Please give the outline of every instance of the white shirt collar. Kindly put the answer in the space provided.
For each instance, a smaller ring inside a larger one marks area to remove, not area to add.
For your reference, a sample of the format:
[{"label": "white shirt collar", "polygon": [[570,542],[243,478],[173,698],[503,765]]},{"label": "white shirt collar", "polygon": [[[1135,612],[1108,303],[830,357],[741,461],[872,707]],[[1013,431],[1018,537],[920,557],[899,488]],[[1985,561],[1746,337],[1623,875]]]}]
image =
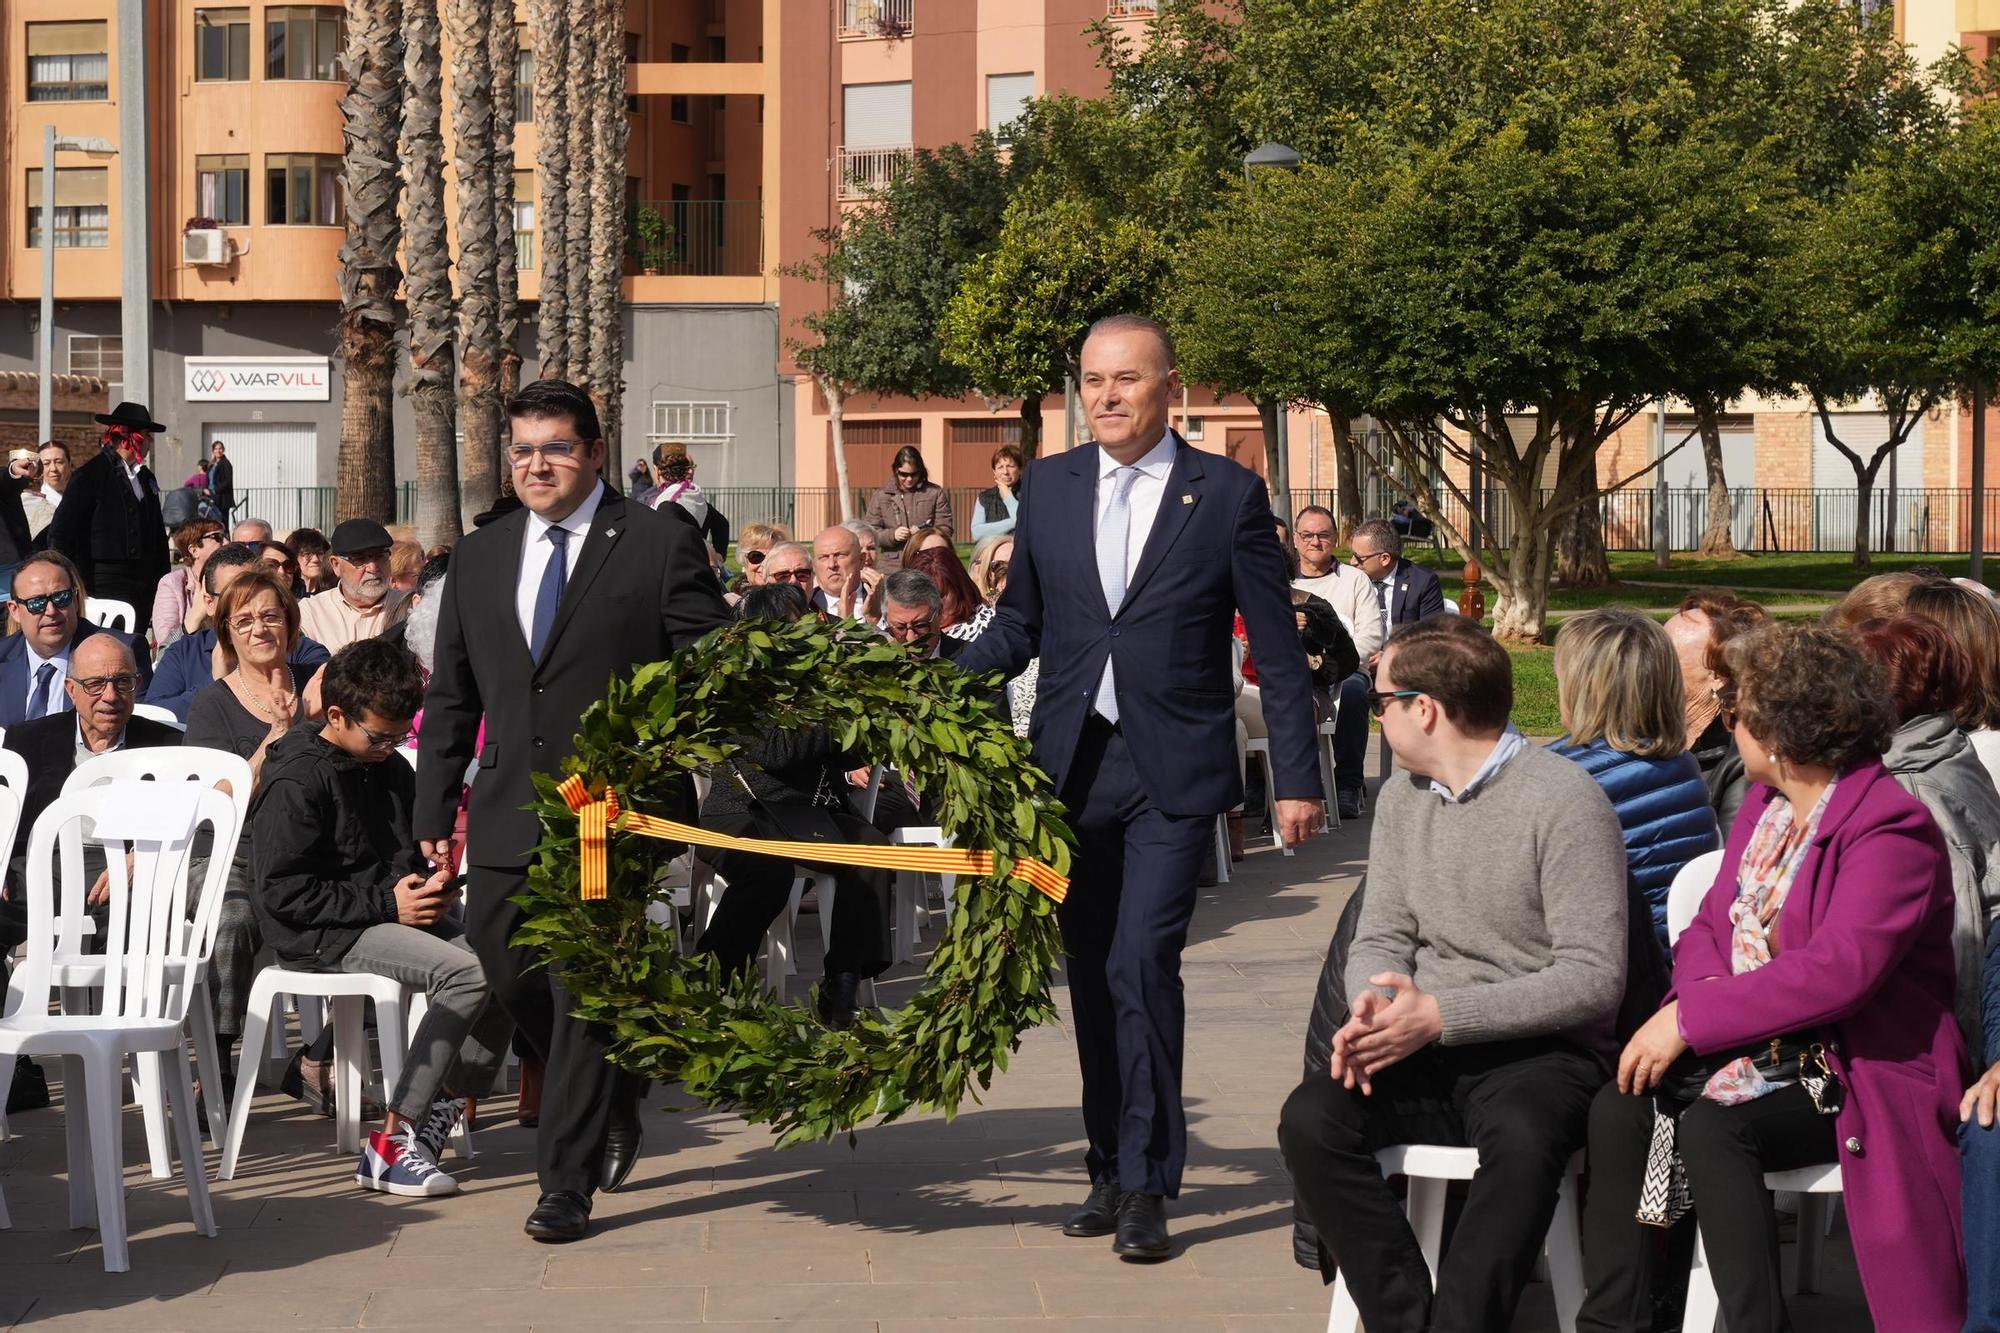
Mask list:
[{"label": "white shirt collar", "polygon": [[1455,794],[1435,778],[1430,780],[1430,789],[1449,803],[1462,803],[1472,798],[1497,775],[1501,768],[1526,747],[1526,737],[1510,722],[1482,766],[1465,785],[1463,790]]},{"label": "white shirt collar", "polygon": [[531,542],[542,539],[549,527],[559,526],[578,537],[587,536],[594,516],[602,500],[603,490],[601,486],[593,489],[571,514],[557,524],[553,524],[538,514],[529,511],[529,538]]},{"label": "white shirt collar", "polygon": [[[1172,434],[1168,431],[1159,442],[1133,465],[1143,474],[1156,479],[1163,479],[1169,474],[1175,452],[1175,444]],[[1100,446],[1100,481],[1108,480],[1122,465]]]},{"label": "white shirt collar", "polygon": [[[29,642],[23,641],[28,663],[28,673],[31,689],[33,679],[41,665],[52,664],[57,665],[59,678],[66,673],[70,650],[66,648],[51,656],[44,657]],[[60,678],[56,684],[60,687]]]}]

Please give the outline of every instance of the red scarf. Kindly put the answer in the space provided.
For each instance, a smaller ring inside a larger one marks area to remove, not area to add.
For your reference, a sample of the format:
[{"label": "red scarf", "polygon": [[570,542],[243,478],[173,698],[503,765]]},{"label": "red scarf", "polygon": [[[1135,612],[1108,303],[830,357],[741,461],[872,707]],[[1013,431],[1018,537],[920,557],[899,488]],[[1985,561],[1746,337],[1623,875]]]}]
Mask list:
[{"label": "red scarf", "polygon": [[135,468],[145,465],[147,458],[147,446],[150,438],[147,432],[119,425],[109,425],[102,436],[102,444],[115,447],[119,454],[131,466]]}]

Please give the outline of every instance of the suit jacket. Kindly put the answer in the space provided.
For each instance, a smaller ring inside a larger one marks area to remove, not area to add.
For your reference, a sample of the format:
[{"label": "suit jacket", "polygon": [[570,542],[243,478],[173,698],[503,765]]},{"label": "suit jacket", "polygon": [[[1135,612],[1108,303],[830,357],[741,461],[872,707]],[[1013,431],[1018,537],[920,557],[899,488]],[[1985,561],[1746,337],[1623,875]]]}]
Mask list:
[{"label": "suit jacket", "polygon": [[1874,759],[1841,775],[1778,917],[1778,953],[1768,964],[1739,975],[1731,967],[1731,921],[1740,864],[1760,815],[1778,793],[1754,784],[1731,831],[1714,884],[1675,946],[1673,970],[1680,1032],[1696,1054],[1710,1056],[1786,1034],[1816,1033],[1848,1091],[1834,1125],[1861,1283],[1876,1327],[1886,1333],[1954,1333],[1964,1323],[1966,1292],[1958,1152],[1954,1141],[1967,1052],[1954,1014],[1953,891],[1944,840],[1928,810]]},{"label": "suit jacket", "polygon": [[[12,728],[26,721],[28,697],[31,684],[25,638],[17,633],[0,640],[0,728]],[[132,636],[123,636],[133,653],[139,678],[137,696],[143,698],[147,694],[153,674],[151,653],[141,640]],[[94,635],[111,632],[85,621],[79,621],[78,630],[70,648]],[[59,677],[51,686],[51,706],[62,706],[68,713],[66,697],[60,695],[62,684]]]},{"label": "suit jacket", "polygon": [[52,547],[71,559],[83,574],[86,587],[94,587],[97,561],[130,563],[133,575],[149,588],[169,571],[169,556],[158,485],[150,468],[139,468],[142,496],[134,497],[122,462],[115,450],[106,448],[76,470],[50,527]]},{"label": "suit jacket", "polygon": [[516,597],[530,512],[519,508],[464,537],[453,560],[459,567],[489,571],[488,577],[446,580],[420,739],[414,830],[419,841],[452,835],[465,767],[473,759],[482,716],[487,726],[467,821],[468,856],[472,863],[501,869],[527,865],[541,833],[536,815],[524,807],[535,799],[532,773],[555,774],[572,751],[580,715],[606,692],[607,681],[642,664],[664,659],[730,618],[696,526],[679,506],[653,512],[606,487],[572,572],[540,663],[534,662],[517,616]]},{"label": "suit jacket", "polygon": [[22,499],[26,482],[0,468],[0,568],[18,563],[39,545],[32,531]]},{"label": "suit jacket", "polygon": [[1121,728],[1153,804],[1172,816],[1217,814],[1242,802],[1242,782],[1235,749],[1232,625],[1240,609],[1258,665],[1279,798],[1322,798],[1309,673],[1291,605],[1287,568],[1261,479],[1232,461],[1195,450],[1176,434],[1174,459],[1159,511],[1117,616],[1108,613],[1097,570],[1094,533],[1101,451],[1095,444],[1034,462],[1018,516],[1007,590],[990,625],[956,660],[965,671],[1017,674],[1037,655],[1041,664],[1031,736],[1037,761],[1062,789],[1109,656],[1115,661]]},{"label": "suit jacket", "polygon": [[1435,573],[1404,558],[1398,557],[1397,565],[1389,578],[1392,584],[1386,632],[1392,632],[1397,626],[1413,623],[1444,611],[1444,600],[1440,582]]}]

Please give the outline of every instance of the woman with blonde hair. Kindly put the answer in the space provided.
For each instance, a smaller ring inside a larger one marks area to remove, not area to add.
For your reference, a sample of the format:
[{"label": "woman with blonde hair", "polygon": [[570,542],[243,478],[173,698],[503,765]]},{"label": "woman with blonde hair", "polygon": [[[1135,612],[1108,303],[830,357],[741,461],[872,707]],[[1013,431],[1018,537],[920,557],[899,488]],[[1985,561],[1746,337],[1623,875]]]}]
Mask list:
[{"label": "woman with blonde hair", "polygon": [[995,605],[1004,591],[1014,541],[1012,533],[1002,533],[981,538],[974,547],[970,568],[972,578],[985,603],[990,606]]},{"label": "woman with blonde hair", "polygon": [[1633,878],[1651,910],[1656,935],[1665,943],[1667,894],[1675,876],[1687,862],[1720,846],[1720,836],[1699,766],[1688,752],[1680,665],[1672,642],[1663,627],[1638,612],[1607,607],[1573,616],[1560,625],[1554,656],[1560,714],[1567,734],[1551,748],[1583,766],[1605,791],[1619,818]]},{"label": "woman with blonde hair", "polygon": [[1848,631],[1865,622],[1892,618],[1902,613],[1911,594],[1926,581],[1924,577],[1914,573],[1900,571],[1871,576],[1856,584],[1841,601],[1824,613],[1823,624],[1835,630]]}]

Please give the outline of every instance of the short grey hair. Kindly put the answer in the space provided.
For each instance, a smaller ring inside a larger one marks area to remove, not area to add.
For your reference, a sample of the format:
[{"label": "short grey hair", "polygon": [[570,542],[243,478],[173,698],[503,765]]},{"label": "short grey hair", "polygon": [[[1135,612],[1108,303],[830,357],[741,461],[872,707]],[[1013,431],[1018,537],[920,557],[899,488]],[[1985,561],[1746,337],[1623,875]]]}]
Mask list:
[{"label": "short grey hair", "polygon": [[438,574],[420,587],[420,596],[406,618],[404,644],[417,658],[427,677],[434,671],[434,655],[445,587],[449,576],[447,572]]},{"label": "short grey hair", "polygon": [[1144,316],[1135,314],[1119,314],[1101,318],[1091,325],[1084,338],[1085,343],[1101,333],[1118,333],[1143,332],[1152,334],[1161,345],[1165,357],[1166,369],[1177,369],[1177,352],[1171,333],[1163,324]]},{"label": "short grey hair", "polygon": [[858,539],[876,542],[879,548],[879,539],[874,527],[861,518],[846,520],[840,526],[844,527],[855,533]]},{"label": "short grey hair", "polygon": [[1350,536],[1350,545],[1354,539],[1365,538],[1379,552],[1384,552],[1400,557],[1403,545],[1402,537],[1389,522],[1381,519],[1370,519],[1356,526]]},{"label": "short grey hair", "polygon": [[886,600],[905,607],[927,606],[933,616],[941,615],[943,607],[941,593],[931,576],[919,569],[901,569],[887,577],[883,584]]},{"label": "short grey hair", "polygon": [[795,551],[804,556],[810,564],[813,558],[813,552],[805,545],[796,541],[780,541],[772,545],[766,552],[765,559],[766,563],[781,553]]}]

